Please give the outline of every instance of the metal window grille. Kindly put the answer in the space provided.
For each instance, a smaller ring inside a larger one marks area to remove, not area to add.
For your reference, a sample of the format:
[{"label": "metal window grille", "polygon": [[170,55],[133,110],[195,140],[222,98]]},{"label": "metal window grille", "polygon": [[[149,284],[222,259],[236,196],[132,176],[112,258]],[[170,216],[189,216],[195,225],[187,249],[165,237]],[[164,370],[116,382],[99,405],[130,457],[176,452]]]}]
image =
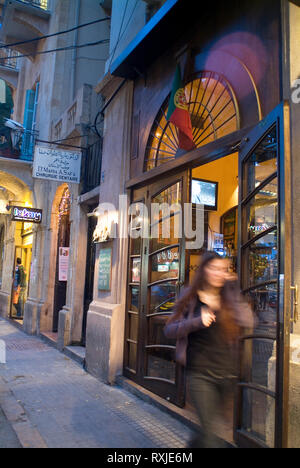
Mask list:
[{"label": "metal window grille", "polygon": [[[18,56],[21,54],[11,49],[4,48],[0,48],[0,66],[3,66],[12,69],[18,69]],[[4,45],[2,44],[0,44],[0,45]]]}]

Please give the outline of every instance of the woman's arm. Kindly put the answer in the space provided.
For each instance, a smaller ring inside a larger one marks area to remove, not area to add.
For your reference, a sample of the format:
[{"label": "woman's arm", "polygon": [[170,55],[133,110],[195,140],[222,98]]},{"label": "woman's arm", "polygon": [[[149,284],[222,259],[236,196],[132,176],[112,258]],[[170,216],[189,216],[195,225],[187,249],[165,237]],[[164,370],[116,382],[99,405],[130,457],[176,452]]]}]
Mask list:
[{"label": "woman's arm", "polygon": [[169,323],[165,326],[164,331],[166,337],[172,339],[179,339],[187,336],[191,333],[208,327],[216,320],[215,315],[206,307],[202,306],[202,308],[200,316],[191,318],[183,318]]},{"label": "woman's arm", "polygon": [[240,298],[236,305],[237,310],[236,315],[236,321],[239,326],[243,328],[252,328],[256,325],[254,316],[253,311],[249,303],[248,303],[242,298]]}]

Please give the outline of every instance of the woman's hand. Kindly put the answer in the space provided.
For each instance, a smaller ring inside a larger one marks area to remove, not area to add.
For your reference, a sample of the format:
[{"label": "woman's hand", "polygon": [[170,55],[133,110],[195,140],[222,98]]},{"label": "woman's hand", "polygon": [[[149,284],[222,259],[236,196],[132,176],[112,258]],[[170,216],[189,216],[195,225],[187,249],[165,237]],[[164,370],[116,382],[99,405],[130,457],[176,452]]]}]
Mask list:
[{"label": "woman's hand", "polygon": [[237,281],[238,279],[238,277],[236,273],[232,272],[228,272],[226,275],[225,279],[227,280],[225,281]]},{"label": "woman's hand", "polygon": [[201,315],[201,319],[203,324],[206,328],[210,327],[213,322],[216,322],[216,317],[214,313],[208,308],[203,306],[202,308]]},{"label": "woman's hand", "polygon": [[198,296],[201,302],[202,302],[211,310],[216,310],[214,311],[220,310],[221,306],[221,300],[220,295],[209,294],[209,293],[202,291],[198,291]]}]

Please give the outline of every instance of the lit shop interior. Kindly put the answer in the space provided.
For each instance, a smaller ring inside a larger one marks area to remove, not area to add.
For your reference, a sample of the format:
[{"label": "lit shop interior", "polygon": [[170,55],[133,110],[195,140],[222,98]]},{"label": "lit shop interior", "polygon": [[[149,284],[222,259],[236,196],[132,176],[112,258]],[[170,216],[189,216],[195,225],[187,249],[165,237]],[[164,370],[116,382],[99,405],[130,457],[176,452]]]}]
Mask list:
[{"label": "lit shop interior", "polygon": [[[23,322],[24,312],[24,306],[28,296],[31,265],[33,235],[32,230],[33,224],[24,222],[16,222],[15,233],[14,271],[13,276],[14,279],[12,288],[10,317],[15,320]],[[23,268],[22,274],[19,280],[20,284],[16,286],[16,269],[20,267],[17,263],[17,258],[21,259],[21,264]]]},{"label": "lit shop interior", "polygon": [[[191,170],[192,176],[191,198],[196,210],[199,202],[204,205],[204,248],[215,251],[221,255],[230,259],[232,271],[237,271],[238,227],[238,194],[239,190],[238,179],[238,154],[235,153]],[[260,234],[276,224],[277,210],[277,178],[268,184],[264,189],[258,192],[254,200],[247,210],[247,229],[251,238]],[[269,236],[264,236],[262,240],[251,247],[251,251],[248,257],[248,263],[249,271],[253,272],[255,281],[265,282],[269,280],[270,267],[277,259],[276,255],[274,259],[274,242],[273,235]],[[199,260],[199,253],[190,253],[190,271],[193,272]],[[256,187],[265,179],[264,168],[260,164],[260,173],[255,182]],[[268,163],[265,168],[268,172]]]},{"label": "lit shop interior", "polygon": [[[228,156],[195,168],[192,170],[191,193],[191,199],[194,210],[198,209],[196,205],[203,205],[204,209],[204,243],[203,248],[206,250],[214,250],[222,256],[226,256],[231,260],[232,270],[236,272],[237,262],[238,220],[238,154],[235,153]],[[190,251],[190,280],[197,267],[201,254],[201,250],[196,252]]]},{"label": "lit shop interior", "polygon": [[[156,315],[150,328],[149,342],[171,344],[163,337],[163,327],[169,314],[173,309],[180,282],[180,268],[185,268],[185,275],[191,281],[196,271],[204,250],[213,250],[223,257],[229,258],[231,262],[231,270],[237,273],[238,237],[238,196],[239,190],[238,167],[238,154],[234,153],[222,158],[194,168],[191,172],[191,200],[193,204],[193,211],[198,209],[201,204],[204,208],[204,243],[202,249],[185,251],[185,267],[180,264],[180,247],[170,247],[176,243],[175,236],[171,235],[172,240],[161,237],[157,240],[158,244],[151,248],[155,250],[162,249],[151,260],[151,300],[150,309],[151,313],[167,315]],[[247,249],[246,270],[243,274],[249,277],[252,284],[264,284],[273,278],[277,262],[277,242],[274,238],[274,232],[262,236]],[[270,183],[257,193],[255,197],[247,207],[247,228],[250,239],[262,234],[277,222],[277,179],[272,179]],[[272,294],[268,287],[264,287],[249,291],[249,296],[256,314],[259,316],[259,327],[271,329],[276,319],[276,299],[272,305]],[[175,379],[175,368],[171,356],[165,356],[164,352],[153,349],[148,357],[149,375],[158,376],[171,380]],[[175,184],[165,191],[162,198],[154,201],[160,202],[165,201],[174,203],[180,199],[180,184]],[[269,172],[271,162],[267,161],[260,165],[255,177],[255,188],[267,177],[265,171]],[[139,269],[137,264],[133,264],[133,271],[139,275]],[[167,250],[162,250],[166,241],[170,246]],[[132,261],[140,262],[138,257]],[[244,282],[249,285],[249,278]],[[175,220],[170,227],[175,226]]]}]

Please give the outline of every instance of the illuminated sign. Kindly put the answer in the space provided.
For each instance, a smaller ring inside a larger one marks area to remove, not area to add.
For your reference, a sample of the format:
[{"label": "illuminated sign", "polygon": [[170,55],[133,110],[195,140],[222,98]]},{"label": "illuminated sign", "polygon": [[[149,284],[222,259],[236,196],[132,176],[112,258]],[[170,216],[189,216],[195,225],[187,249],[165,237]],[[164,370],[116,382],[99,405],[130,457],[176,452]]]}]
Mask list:
[{"label": "illuminated sign", "polygon": [[30,208],[15,206],[11,206],[12,212],[12,221],[17,221],[29,223],[33,223],[40,224],[42,220],[42,209]]}]

